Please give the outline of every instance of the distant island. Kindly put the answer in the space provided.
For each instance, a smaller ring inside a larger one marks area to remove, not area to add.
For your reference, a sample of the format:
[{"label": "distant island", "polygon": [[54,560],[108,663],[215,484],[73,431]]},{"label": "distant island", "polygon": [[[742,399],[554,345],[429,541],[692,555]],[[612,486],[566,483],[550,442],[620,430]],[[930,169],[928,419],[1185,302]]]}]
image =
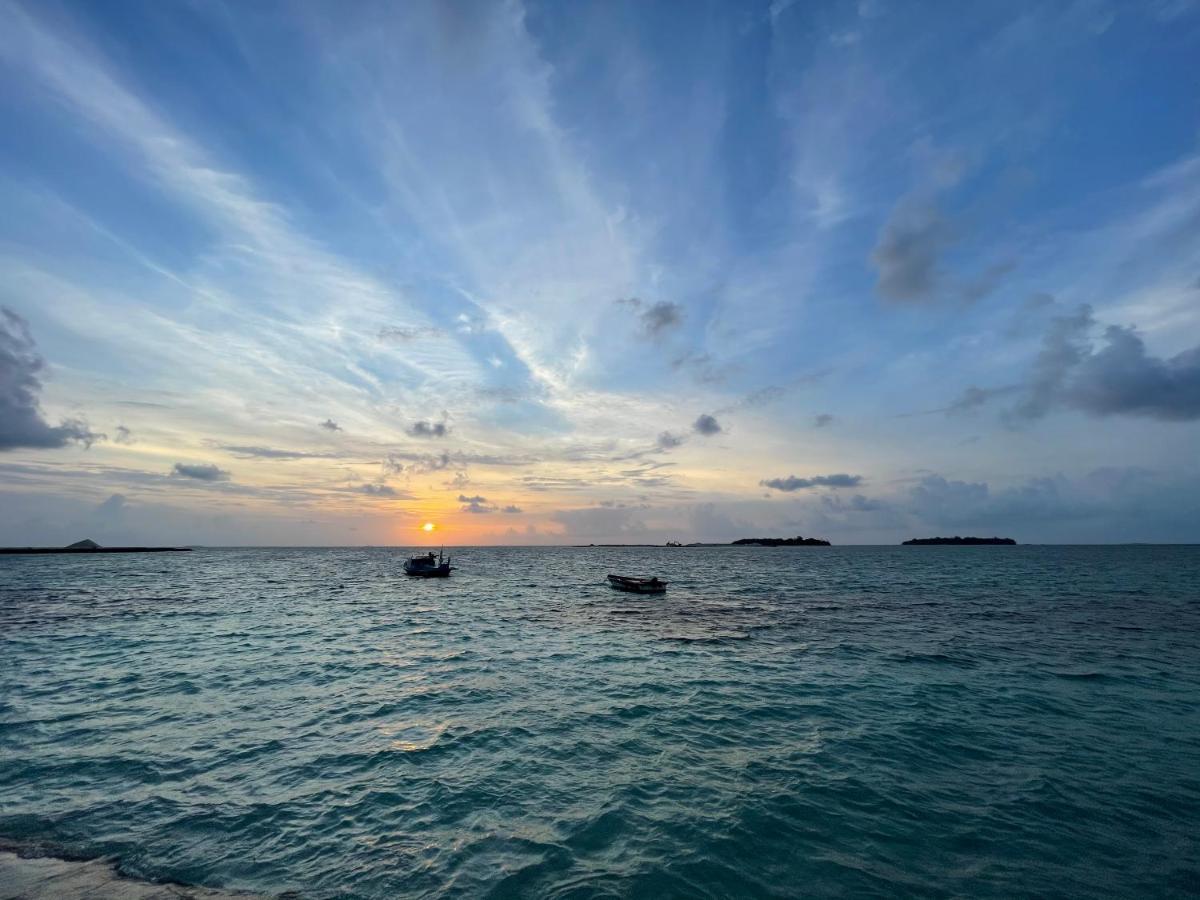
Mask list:
[{"label": "distant island", "polygon": [[1015,539],[995,537],[986,538],[970,536],[964,537],[955,536],[953,537],[939,537],[912,539],[904,541],[901,545],[1017,545]]},{"label": "distant island", "polygon": [[103,547],[88,538],[61,548],[37,548],[33,547],[15,548],[0,548],[0,554],[8,555],[21,554],[32,554],[36,555],[49,554],[119,553],[174,552],[188,552],[191,548],[184,547]]},{"label": "distant island", "polygon": [[650,547],[661,546],[679,548],[721,547],[736,546],[831,546],[830,542],[826,540],[797,536],[793,538],[745,538],[726,543],[698,542],[683,543],[673,540],[668,540],[665,545],[649,544],[602,544],[572,545],[578,547]]},{"label": "distant island", "polygon": [[805,538],[798,535],[794,538],[746,538],[733,541],[731,545],[752,546],[831,546],[830,542],[826,540],[813,538]]}]

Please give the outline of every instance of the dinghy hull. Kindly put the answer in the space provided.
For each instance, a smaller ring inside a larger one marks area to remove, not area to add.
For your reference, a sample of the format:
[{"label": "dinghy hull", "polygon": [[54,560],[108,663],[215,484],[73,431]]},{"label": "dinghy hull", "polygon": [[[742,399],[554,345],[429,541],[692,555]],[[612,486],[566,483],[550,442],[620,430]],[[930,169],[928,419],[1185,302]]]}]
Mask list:
[{"label": "dinghy hull", "polygon": [[643,594],[661,594],[666,592],[667,583],[656,578],[637,578],[610,574],[607,577],[609,584],[613,589],[627,592]]}]

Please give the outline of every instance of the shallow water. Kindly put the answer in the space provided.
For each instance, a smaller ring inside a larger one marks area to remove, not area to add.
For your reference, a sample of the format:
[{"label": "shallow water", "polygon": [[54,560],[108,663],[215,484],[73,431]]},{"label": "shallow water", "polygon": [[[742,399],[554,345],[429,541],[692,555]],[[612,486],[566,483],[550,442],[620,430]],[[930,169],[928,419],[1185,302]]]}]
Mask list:
[{"label": "shallow water", "polygon": [[[128,875],[310,897],[507,896],[1185,896],[1200,888],[1200,547],[891,547],[887,548],[471,549],[457,552],[454,578],[419,582],[398,575],[401,553],[380,549],[204,550],[185,555],[0,558],[0,836],[77,854],[115,854]],[[616,594],[602,583],[608,572],[657,574],[672,582],[666,598]]]}]

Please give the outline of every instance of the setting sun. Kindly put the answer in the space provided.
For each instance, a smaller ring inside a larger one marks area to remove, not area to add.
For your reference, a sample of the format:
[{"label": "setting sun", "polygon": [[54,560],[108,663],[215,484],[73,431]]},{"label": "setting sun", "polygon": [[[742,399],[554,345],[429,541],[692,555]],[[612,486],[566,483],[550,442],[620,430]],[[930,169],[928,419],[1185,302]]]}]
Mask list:
[{"label": "setting sun", "polygon": [[426,532],[432,532],[435,528],[434,523],[430,522],[426,522],[421,528]]}]

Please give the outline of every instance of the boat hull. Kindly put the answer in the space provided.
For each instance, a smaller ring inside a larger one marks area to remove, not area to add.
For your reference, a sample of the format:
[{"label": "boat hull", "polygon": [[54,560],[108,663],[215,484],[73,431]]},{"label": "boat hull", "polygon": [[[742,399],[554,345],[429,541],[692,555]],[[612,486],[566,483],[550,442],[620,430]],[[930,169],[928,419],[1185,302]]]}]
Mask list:
[{"label": "boat hull", "polygon": [[667,583],[656,579],[646,579],[612,575],[607,575],[608,583],[613,589],[625,592],[641,594],[661,594],[666,592]]},{"label": "boat hull", "polygon": [[436,567],[417,567],[406,564],[404,567],[405,574],[411,577],[436,578],[442,578],[449,577],[452,570],[448,564],[444,564]]}]

